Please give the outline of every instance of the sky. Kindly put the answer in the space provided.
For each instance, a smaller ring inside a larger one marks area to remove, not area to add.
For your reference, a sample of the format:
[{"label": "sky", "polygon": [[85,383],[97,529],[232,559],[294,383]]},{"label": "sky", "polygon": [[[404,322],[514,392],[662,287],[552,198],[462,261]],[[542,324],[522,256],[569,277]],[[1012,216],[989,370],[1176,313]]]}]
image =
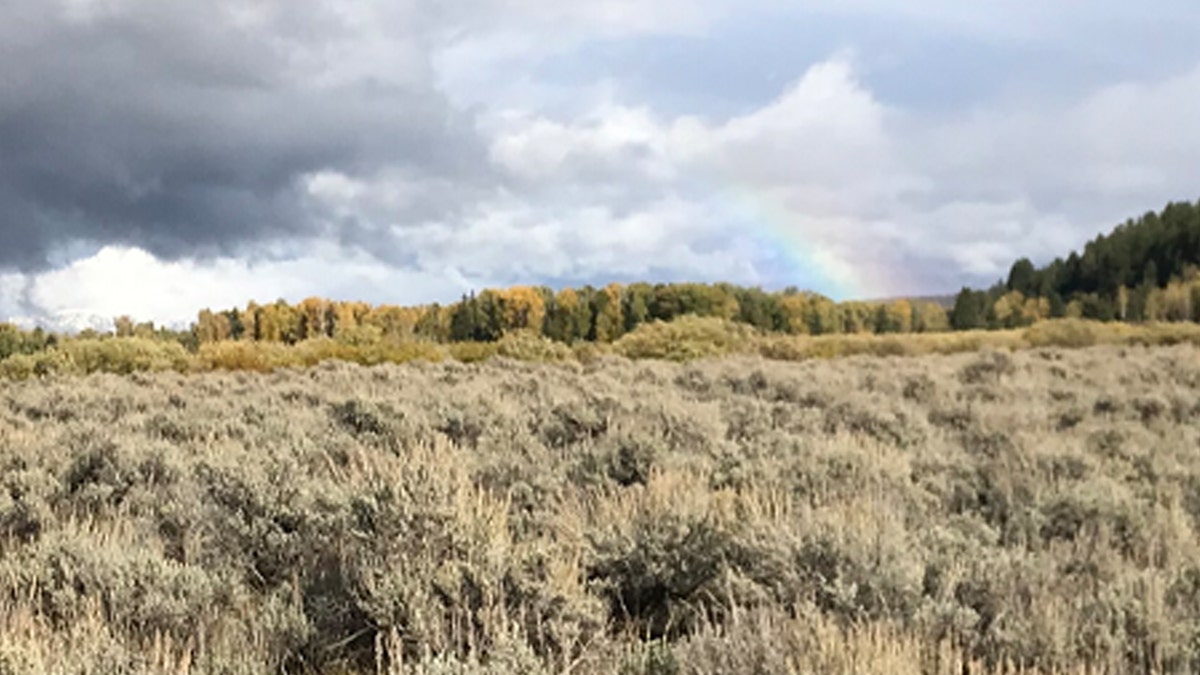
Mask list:
[{"label": "sky", "polygon": [[0,318],[51,325],[110,325],[115,315],[185,326],[202,309],[314,297],[402,304],[453,301],[469,290],[520,284],[575,285],[638,281],[726,281],[772,289],[795,286],[842,299],[942,293],[993,283],[1022,255],[1044,263],[1124,221],[1175,201],[1200,199],[1200,12],[1192,0],[1090,1],[812,0],[446,0],[5,0],[0,18]]}]

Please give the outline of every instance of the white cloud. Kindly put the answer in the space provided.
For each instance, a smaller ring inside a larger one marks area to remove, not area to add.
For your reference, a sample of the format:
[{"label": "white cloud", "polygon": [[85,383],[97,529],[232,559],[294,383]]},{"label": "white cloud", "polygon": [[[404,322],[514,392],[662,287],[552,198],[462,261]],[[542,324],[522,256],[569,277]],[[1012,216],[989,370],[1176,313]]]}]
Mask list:
[{"label": "white cloud", "polygon": [[[1200,90],[1199,65],[1186,74],[1146,83],[1130,82],[1103,87],[1076,100],[1053,104],[1021,100],[974,111],[938,126],[916,117],[907,118],[901,139],[907,161],[934,179],[925,209],[932,211],[947,203],[964,202],[998,205],[1021,203],[1026,239],[1009,239],[1012,252],[1044,257],[1065,253],[1065,241],[1072,247],[1130,217],[1161,208],[1168,200],[1194,199],[1198,192],[1192,177],[1200,167],[1200,103],[1194,93]],[[992,238],[989,220],[979,218],[972,222],[946,223],[941,231],[952,238]]]},{"label": "white cloud", "polygon": [[418,228],[394,228],[394,234],[402,248],[418,252],[418,263],[422,268],[439,269],[452,266],[476,280],[490,279],[502,284],[527,283],[546,278],[645,277],[653,268],[681,276],[713,279],[746,279],[753,274],[751,252],[743,241],[729,241],[726,249],[706,251],[696,243],[711,236],[729,237],[708,216],[705,204],[688,202],[677,198],[665,198],[622,215],[603,205],[548,207],[511,199],[485,203],[462,223],[429,224]]},{"label": "white cloud", "polygon": [[[343,6],[320,0],[220,1],[218,28],[173,31],[188,76],[236,69],[246,53],[285,62],[259,78],[289,77],[302,91],[329,87],[363,96],[359,118],[379,124],[299,124],[312,115],[255,115],[255,79],[231,108],[238,127],[265,127],[249,141],[285,151],[317,136],[299,155],[339,157],[334,166],[306,164],[297,185],[303,209],[326,218],[315,239],[289,239],[287,254],[261,263],[234,257],[164,262],[138,248],[110,246],[38,275],[0,275],[0,310],[49,314],[80,311],[184,322],[199,309],[317,295],[397,302],[451,299],[468,287],[561,280],[667,276],[780,285],[791,283],[774,247],[791,247],[818,281],[870,295],[953,290],[958,284],[992,281],[1017,257],[1058,255],[1118,222],[1174,199],[1195,197],[1200,151],[1200,67],[1150,82],[1134,78],[1052,100],[996,91],[975,109],[905,109],[872,87],[852,49],[811,64],[769,63],[794,79],[773,98],[725,119],[703,109],[667,114],[654,99],[634,99],[617,79],[573,80],[569,67],[549,77],[541,70],[585,45],[670,36],[701,40],[731,17],[747,21],[754,11],[884,17],[999,45],[1080,43],[1070,7],[1021,1],[980,10],[945,1],[854,0],[836,5],[755,0],[750,7],[714,0],[551,2],[547,0],[480,0],[442,5],[376,0]],[[73,22],[97,22],[113,12],[142,17],[152,27],[163,17],[122,0],[63,0]],[[386,122],[424,116],[414,135],[436,141],[396,145],[396,157],[367,150],[391,142]],[[1101,2],[1088,20],[1140,21],[1131,5]],[[213,36],[263,37],[236,53],[215,49]],[[195,154],[237,140],[210,119],[194,128],[217,131]],[[208,11],[194,2],[166,25],[176,27]],[[420,101],[447,95],[453,105],[423,110]],[[1179,20],[1190,6],[1169,2],[1164,15]],[[326,147],[325,131],[350,140]],[[147,191],[164,189],[160,176],[150,176]],[[3,37],[19,37],[17,28],[0,26]],[[865,63],[879,56],[860,43]],[[400,90],[416,92],[413,98],[387,96]],[[451,151],[460,140],[472,151]],[[211,166],[229,164],[218,153]]]},{"label": "white cloud", "polygon": [[224,309],[243,306],[250,300],[265,304],[282,297],[292,302],[311,296],[408,304],[453,300],[464,289],[453,270],[424,271],[399,270],[367,256],[326,246],[291,260],[254,263],[227,257],[203,264],[192,261],[162,262],[141,249],[111,246],[60,269],[27,277],[8,275],[0,278],[0,307],[6,307],[11,319],[32,311],[35,317],[95,316],[106,322],[125,313],[140,321],[149,319],[163,325],[187,325],[201,308]]},{"label": "white cloud", "polygon": [[565,174],[571,175],[604,173],[619,179],[633,172],[643,178],[670,178],[673,168],[665,161],[666,139],[658,122],[648,110],[614,105],[608,105],[589,112],[585,118],[568,124],[533,115],[509,115],[499,123],[506,127],[493,141],[490,154],[493,162],[523,179],[535,181],[554,180]]},{"label": "white cloud", "polygon": [[[1102,88],[1074,101],[1051,103],[1021,100],[937,120],[884,105],[857,78],[851,58],[841,55],[813,66],[774,101],[744,115],[714,124],[695,117],[662,119],[645,109],[608,105],[574,121],[513,117],[493,145],[492,154],[508,170],[568,190],[598,178],[625,183],[627,203],[642,204],[643,190],[694,205],[690,239],[718,236],[745,240],[744,222],[717,223],[726,194],[749,200],[766,212],[752,227],[789,228],[833,279],[876,278],[878,268],[894,270],[883,278],[905,278],[912,288],[866,288],[872,294],[937,291],[962,281],[987,282],[1003,275],[1013,260],[1026,255],[1042,261],[1076,247],[1095,234],[1169,200],[1194,197],[1193,177],[1200,163],[1200,69],[1154,83],[1131,83]],[[643,270],[663,252],[644,250]],[[625,257],[627,269],[638,266],[633,252]]]},{"label": "white cloud", "polygon": [[[848,54],[814,65],[772,103],[744,115],[716,123],[690,116],[664,120],[646,109],[608,104],[573,120],[555,120],[536,115],[509,115],[493,125],[496,135],[490,152],[495,162],[520,179],[536,183],[539,193],[569,194],[594,208],[569,210],[572,219],[559,226],[571,239],[561,238],[553,258],[589,272],[608,266],[628,275],[645,275],[652,269],[723,272],[733,281],[761,282],[754,263],[761,255],[763,228],[797,228],[795,240],[803,238],[813,259],[821,261],[827,275],[846,277],[848,269],[876,256],[875,246],[864,246],[862,230],[869,225],[857,219],[858,232],[846,227],[847,217],[868,214],[895,200],[904,190],[919,189],[923,183],[896,159],[888,133],[889,112],[857,81]],[[555,221],[559,216],[553,205],[530,203],[524,219]],[[729,200],[746,200],[760,220],[749,220]],[[626,205],[631,214],[622,218],[602,217],[614,203]],[[703,243],[721,242],[714,251],[699,253]],[[603,187],[588,203],[588,188]]]}]

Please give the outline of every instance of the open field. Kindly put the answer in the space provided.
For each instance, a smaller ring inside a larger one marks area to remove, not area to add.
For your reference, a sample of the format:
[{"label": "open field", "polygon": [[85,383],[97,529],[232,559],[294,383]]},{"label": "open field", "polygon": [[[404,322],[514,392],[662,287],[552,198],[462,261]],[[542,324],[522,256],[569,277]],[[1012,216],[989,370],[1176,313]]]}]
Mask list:
[{"label": "open field", "polygon": [[306,340],[294,344],[249,340],[225,340],[194,345],[190,350],[175,340],[144,337],[62,337],[49,345],[44,339],[28,350],[17,349],[16,341],[6,345],[0,330],[0,366],[0,379],[20,380],[99,373],[251,371],[262,372],[307,367],[334,360],[367,365],[454,361],[471,364],[498,357],[533,362],[588,362],[606,356],[683,362],[731,355],[758,356],[778,361],[802,361],[864,355],[883,356],[917,356],[974,352],[987,349],[1012,351],[1051,347],[1200,345],[1200,324],[1189,322],[1130,324],[1069,319],[1043,321],[1022,329],[892,334],[835,334],[814,336],[761,332],[746,325],[710,317],[683,316],[672,321],[645,323],[614,342],[579,341],[570,345],[525,331],[509,333],[494,341],[441,343],[412,339],[359,339],[354,335]]},{"label": "open field", "polygon": [[0,393],[0,674],[535,673],[922,673],[999,672],[1197,672],[1200,659],[1200,347],[1181,345],[1027,349],[900,358],[864,356],[790,363],[743,355],[678,364],[601,355],[594,361],[539,364],[515,361],[360,366],[341,363],[270,373],[143,373],[4,382]]}]

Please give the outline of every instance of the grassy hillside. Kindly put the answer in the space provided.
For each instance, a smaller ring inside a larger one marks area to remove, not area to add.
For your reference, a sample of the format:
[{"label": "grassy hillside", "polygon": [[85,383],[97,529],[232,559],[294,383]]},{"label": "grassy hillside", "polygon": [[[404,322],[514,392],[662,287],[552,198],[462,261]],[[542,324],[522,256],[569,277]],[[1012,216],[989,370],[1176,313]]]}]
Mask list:
[{"label": "grassy hillside", "polygon": [[746,356],[672,364],[604,356],[589,364],[540,365],[501,359],[482,364],[346,365],[258,373],[100,375],[2,384],[0,391],[0,673],[776,673],[960,673],[963,661],[1010,672],[1194,672],[1200,668],[1200,452],[1200,349],[1180,346],[1057,349],[783,363]]}]

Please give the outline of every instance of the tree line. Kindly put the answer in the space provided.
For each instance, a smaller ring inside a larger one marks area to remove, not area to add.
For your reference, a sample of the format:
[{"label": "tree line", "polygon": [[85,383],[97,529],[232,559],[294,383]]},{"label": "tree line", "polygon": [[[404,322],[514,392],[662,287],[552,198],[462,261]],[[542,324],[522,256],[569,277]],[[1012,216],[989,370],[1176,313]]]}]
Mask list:
[{"label": "tree line", "polygon": [[1014,262],[1006,279],[983,291],[964,287],[956,297],[950,316],[951,327],[960,330],[984,328],[1013,328],[1029,325],[1041,319],[1071,317],[1111,322],[1200,321],[1200,203],[1171,202],[1160,212],[1149,212],[1087,242],[1083,249],[1039,267],[1025,257]]},{"label": "tree line", "polygon": [[416,306],[378,305],[310,298],[293,305],[282,300],[221,311],[201,310],[192,329],[197,344],[235,339],[291,343],[318,338],[334,338],[355,342],[420,339],[441,342],[493,342],[514,331],[528,332],[568,344],[583,342],[612,342],[646,322],[665,321],[688,315],[719,318],[750,325],[767,332],[806,334],[941,332],[949,328],[948,312],[936,302],[901,299],[885,302],[836,302],[822,295],[790,288],[775,292],[725,283],[635,283],[627,285],[613,283],[599,288],[589,286],[556,290],[542,286],[518,286],[467,293],[457,303]]},{"label": "tree line", "polygon": [[921,333],[961,330],[1022,328],[1049,318],[1079,318],[1106,321],[1200,321],[1200,203],[1179,202],[1129,221],[1087,243],[1083,250],[1038,267],[1026,257],[1014,262],[1007,277],[986,290],[962,288],[949,311],[937,302],[902,299],[880,302],[840,301],[792,287],[777,292],[725,283],[635,283],[553,290],[544,286],[519,286],[468,293],[455,303],[405,307],[309,298],[293,306],[284,301],[221,311],[202,310],[190,334],[195,343],[245,339],[289,343],[324,337],[359,342],[418,339],[440,342],[492,342],[513,331],[529,332],[565,343],[612,342],[643,324],[690,315],[721,318],[769,332],[798,335]]},{"label": "tree line", "polygon": [[[639,283],[555,289],[544,286],[518,286],[467,293],[457,303],[398,306],[309,298],[294,304],[282,300],[223,310],[203,309],[188,329],[172,330],[123,316],[116,319],[112,333],[83,330],[77,337],[139,337],[178,342],[194,353],[202,344],[229,341],[252,341],[294,344],[313,339],[334,339],[359,345],[418,340],[440,343],[494,342],[513,332],[529,333],[567,344],[614,341],[642,325],[687,316],[714,317],[752,326],[765,332],[796,335],[928,333],[956,330],[1021,328],[1045,319],[1070,318],[1131,322],[1200,321],[1200,203],[1179,202],[1129,221],[1087,243],[1083,249],[1039,267],[1025,257],[1013,263],[1007,277],[985,290],[962,287],[949,310],[936,301],[900,299],[880,302],[851,301],[837,302],[821,294],[790,287],[777,292],[725,283]],[[0,324],[0,360],[14,354],[34,354],[53,347],[62,337],[41,329],[21,330],[10,324]]]}]

